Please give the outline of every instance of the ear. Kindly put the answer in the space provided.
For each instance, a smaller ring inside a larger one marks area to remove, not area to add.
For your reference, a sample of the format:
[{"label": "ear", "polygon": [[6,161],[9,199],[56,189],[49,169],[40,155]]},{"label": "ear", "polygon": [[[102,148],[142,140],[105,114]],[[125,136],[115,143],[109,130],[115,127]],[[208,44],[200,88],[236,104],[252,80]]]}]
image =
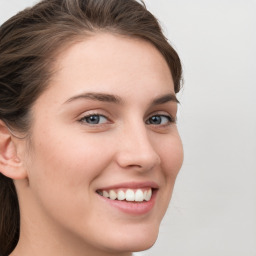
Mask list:
[{"label": "ear", "polygon": [[14,137],[6,125],[1,119],[0,122],[0,173],[14,180],[17,179],[23,179],[27,177],[26,171],[21,160],[17,154],[17,147],[18,143],[25,143],[20,139],[18,139]]}]

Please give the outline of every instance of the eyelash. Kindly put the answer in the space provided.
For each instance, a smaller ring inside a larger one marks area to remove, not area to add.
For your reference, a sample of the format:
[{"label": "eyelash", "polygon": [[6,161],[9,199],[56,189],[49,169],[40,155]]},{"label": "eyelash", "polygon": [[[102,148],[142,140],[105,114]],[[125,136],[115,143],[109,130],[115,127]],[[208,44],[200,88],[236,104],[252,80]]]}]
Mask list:
[{"label": "eyelash", "polygon": [[[176,122],[176,119],[174,118],[170,115],[158,114],[154,114],[147,119],[145,123],[148,125],[151,125],[155,127],[158,126],[164,127]],[[101,126],[107,124],[105,123],[92,123],[94,124],[89,123],[87,119],[94,117],[97,117],[99,121],[101,116],[102,117],[109,123],[111,123],[110,119],[106,116],[98,113],[93,113],[86,115],[82,117],[82,118],[78,120],[79,122],[84,124],[84,123],[90,126]],[[150,123],[150,118],[152,121],[152,118],[158,118],[161,117],[161,122],[163,118],[165,118],[167,119],[167,123],[165,124],[156,124]]]}]

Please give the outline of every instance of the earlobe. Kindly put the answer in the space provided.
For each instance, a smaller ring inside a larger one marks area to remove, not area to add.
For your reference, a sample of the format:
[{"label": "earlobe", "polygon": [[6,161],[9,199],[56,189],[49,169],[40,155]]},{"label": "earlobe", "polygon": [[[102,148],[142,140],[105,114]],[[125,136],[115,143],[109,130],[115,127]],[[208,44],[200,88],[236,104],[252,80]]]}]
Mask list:
[{"label": "earlobe", "polygon": [[13,136],[6,125],[1,119],[0,122],[0,173],[12,179],[22,179],[26,178],[26,172],[23,166],[23,164],[21,160],[17,154],[17,146],[14,140]]}]

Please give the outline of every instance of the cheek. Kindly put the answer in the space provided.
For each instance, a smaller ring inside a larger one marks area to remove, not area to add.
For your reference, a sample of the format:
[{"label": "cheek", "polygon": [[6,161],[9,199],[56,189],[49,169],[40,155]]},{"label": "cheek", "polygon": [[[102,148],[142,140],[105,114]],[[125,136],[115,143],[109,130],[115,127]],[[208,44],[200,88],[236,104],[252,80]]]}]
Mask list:
[{"label": "cheek", "polygon": [[[90,220],[93,216],[93,209],[95,209],[94,200],[95,193],[93,190],[93,182],[101,173],[108,164],[111,158],[108,152],[99,141],[84,137],[76,138],[73,136],[64,137],[59,134],[59,138],[48,133],[47,140],[37,137],[37,141],[34,141],[33,148],[33,154],[30,159],[30,163],[28,167],[30,173],[29,180],[31,191],[34,199],[40,208],[57,223],[69,228],[70,229],[74,226],[79,231],[79,224],[74,220],[81,219],[86,215]],[[67,222],[71,216],[73,216],[74,221]]]},{"label": "cheek", "polygon": [[30,184],[32,188],[43,195],[45,194],[49,195],[54,193],[57,198],[57,191],[62,191],[62,193],[67,195],[71,194],[73,196],[72,192],[78,192],[80,188],[84,192],[90,189],[89,185],[100,173],[105,166],[107,166],[111,158],[108,154],[108,150],[104,148],[104,143],[87,136],[78,136],[74,134],[70,134],[66,137],[66,132],[62,134],[60,132],[56,133],[52,132],[41,133],[45,136],[38,137],[33,141],[32,150],[33,154],[30,158],[29,175]]},{"label": "cheek", "polygon": [[171,199],[172,194],[176,179],[182,165],[183,161],[183,149],[181,141],[177,132],[175,135],[171,136],[162,137],[157,139],[157,144],[155,144],[155,149],[159,155],[161,159],[161,171],[157,172],[158,177],[162,185],[158,195],[162,198],[158,203],[158,213],[159,219],[158,218],[159,224],[165,214]]},{"label": "cheek", "polygon": [[162,169],[164,173],[165,177],[168,182],[170,182],[174,183],[177,176],[181,168],[183,161],[183,147],[179,136],[175,136],[170,139],[171,140],[166,140],[162,142],[158,150],[159,154],[161,158]]},{"label": "cheek", "polygon": [[70,182],[73,180],[79,179],[79,181],[82,176],[87,177],[86,181],[90,179],[91,173],[93,176],[97,175],[97,171],[101,165],[102,165],[103,161],[97,161],[100,159],[104,160],[102,152],[100,145],[90,144],[87,140],[87,143],[83,143],[83,141],[67,141],[57,143],[53,146],[44,145],[37,150],[37,158],[41,163],[39,167],[41,166],[45,175],[55,179],[65,180],[67,178],[72,179],[68,181]]}]

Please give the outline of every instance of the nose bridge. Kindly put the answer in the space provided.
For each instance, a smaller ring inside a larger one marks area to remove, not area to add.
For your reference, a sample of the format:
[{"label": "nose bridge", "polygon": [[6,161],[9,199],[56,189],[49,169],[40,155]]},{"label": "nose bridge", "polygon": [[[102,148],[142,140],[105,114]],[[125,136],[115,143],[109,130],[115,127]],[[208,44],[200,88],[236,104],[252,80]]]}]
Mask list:
[{"label": "nose bridge", "polygon": [[155,166],[160,163],[160,158],[150,139],[147,128],[144,122],[142,121],[140,122],[130,122],[123,128],[121,137],[122,137],[120,143],[122,144],[119,151],[119,155],[118,159],[119,163],[122,167],[129,167],[134,166],[138,167],[142,170],[150,170]]}]

